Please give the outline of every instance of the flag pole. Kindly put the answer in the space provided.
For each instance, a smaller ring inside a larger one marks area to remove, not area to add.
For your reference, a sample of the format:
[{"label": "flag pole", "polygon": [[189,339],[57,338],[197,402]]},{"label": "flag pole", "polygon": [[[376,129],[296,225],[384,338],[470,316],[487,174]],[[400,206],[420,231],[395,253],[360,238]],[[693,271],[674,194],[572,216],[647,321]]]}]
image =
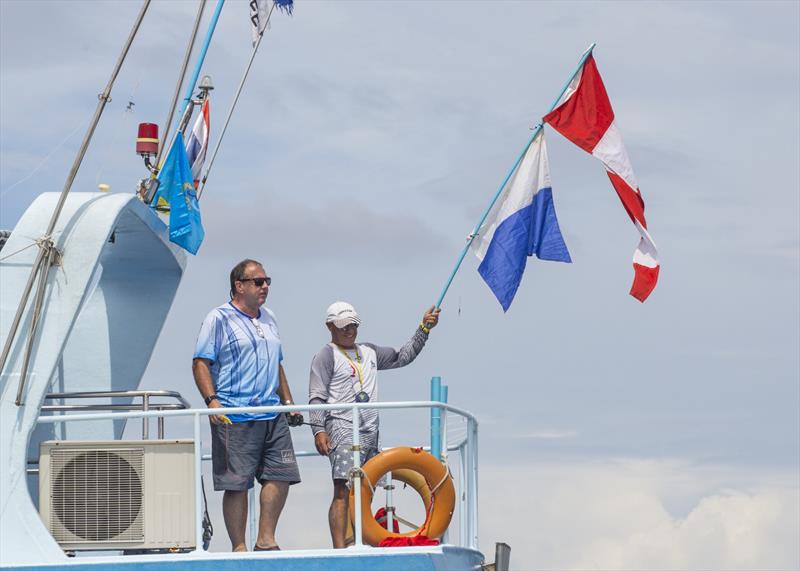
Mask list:
[{"label": "flag pole", "polygon": [[215,159],[235,108],[237,104],[255,57],[268,26],[276,4],[273,2],[271,6],[263,29],[259,34],[256,42],[254,46],[247,66],[241,79],[220,134],[201,182],[198,191],[197,197],[199,202],[205,187],[206,182]]},{"label": "flag pole", "polygon": [[[179,75],[178,81],[171,102],[167,118],[163,126],[164,135],[168,134],[173,119],[179,95],[184,81],[190,58],[202,18],[207,0],[200,0],[197,11],[195,20],[189,42],[187,46]],[[159,139],[158,153],[154,163],[158,169],[165,149],[164,141],[164,137]]]},{"label": "flag pole", "polygon": [[187,85],[187,87],[179,115],[178,124],[173,132],[173,139],[175,134],[180,127],[180,124],[190,102],[208,49],[224,4],[226,0],[218,0],[216,7],[208,27],[204,41],[199,53],[197,62],[190,81]]},{"label": "flag pole", "polygon": [[[469,235],[466,243],[439,297],[435,307],[439,308],[472,243],[477,236],[482,226],[494,205],[502,193],[507,183],[515,171],[527,152],[531,144],[543,128],[543,123],[539,122],[535,127],[532,134],[527,143],[502,182],[479,221],[474,228],[473,232]],[[583,54],[576,68],[564,85],[560,92],[551,105],[548,113],[555,108],[575,77],[581,70],[586,60],[591,54],[596,44],[592,43],[589,47]]]},{"label": "flag pole", "polygon": [[218,0],[216,7],[211,20],[202,46],[198,58],[194,71],[185,93],[181,110],[179,117],[182,117],[191,99],[193,93],[208,49],[223,7],[226,0]]}]

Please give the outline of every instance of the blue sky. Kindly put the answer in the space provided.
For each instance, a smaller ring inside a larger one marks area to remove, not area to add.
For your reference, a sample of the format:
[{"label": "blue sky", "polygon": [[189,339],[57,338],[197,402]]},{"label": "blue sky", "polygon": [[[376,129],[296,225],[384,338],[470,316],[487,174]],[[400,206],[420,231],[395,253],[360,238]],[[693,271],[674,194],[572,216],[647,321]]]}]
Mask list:
[{"label": "blue sky", "polygon": [[[228,270],[242,257],[262,259],[274,281],[268,302],[280,322],[290,383],[298,401],[305,395],[310,358],[327,339],[322,323],[326,305],[339,298],[351,301],[363,316],[362,339],[397,346],[410,335],[424,309],[435,301],[467,236],[535,126],[591,41],[645,200],[650,230],[663,259],[659,286],[643,306],[628,295],[637,236],[598,162],[546,128],[558,220],[575,263],[568,265],[531,261],[511,310],[505,315],[467,258],[445,301],[441,324],[416,364],[381,376],[382,400],[425,399],[429,376],[442,375],[453,403],[477,413],[481,423],[482,508],[487,515],[481,538],[487,552],[495,540],[511,542],[518,570],[531,562],[557,568],[798,567],[799,547],[776,530],[800,531],[800,158],[800,5],[795,2],[670,3],[430,2],[297,2],[294,17],[275,16],[201,201],[207,240],[189,266],[143,384],[150,387],[177,388],[199,405],[188,366],[198,325],[209,308],[226,300]],[[9,229],[40,192],[60,190],[89,118],[139,6],[138,2],[3,2],[0,12],[0,227]],[[145,173],[133,150],[137,122],[163,122],[194,13],[194,2],[153,2],[73,189],[92,192],[100,182],[127,193]],[[203,71],[213,76],[212,144],[250,51],[246,3],[228,1]],[[300,524],[291,513],[317,494],[327,502],[324,474],[310,467],[302,488],[292,492],[285,519],[286,534]],[[750,526],[755,560],[737,550],[729,522]],[[386,417],[387,444],[400,443],[394,429],[422,438],[425,428]],[[570,484],[577,499],[548,515],[548,491]],[[493,516],[508,498],[501,482],[518,479],[517,514]],[[691,544],[692,526],[723,531],[704,551]],[[530,544],[511,522],[526,520],[543,540]],[[608,519],[630,515],[630,533],[609,531]],[[311,542],[326,543],[322,503]],[[594,512],[597,524],[577,531],[568,524]],[[567,534],[582,542],[582,555],[556,537]],[[674,556],[641,547],[638,532]],[[297,433],[297,448],[310,448],[309,435]],[[714,526],[702,517],[721,513]],[[599,498],[616,498],[605,510]]]}]

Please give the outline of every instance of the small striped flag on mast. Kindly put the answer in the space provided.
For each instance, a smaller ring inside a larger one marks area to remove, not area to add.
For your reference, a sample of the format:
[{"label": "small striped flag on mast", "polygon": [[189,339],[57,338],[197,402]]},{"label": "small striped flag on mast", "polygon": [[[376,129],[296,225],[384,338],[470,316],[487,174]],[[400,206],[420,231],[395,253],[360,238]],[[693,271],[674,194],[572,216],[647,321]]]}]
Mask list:
[{"label": "small striped flag on mast", "polygon": [[196,120],[186,145],[186,152],[191,171],[195,189],[197,189],[200,181],[200,177],[207,153],[210,131],[210,103],[208,99],[205,99],[201,107],[200,112]]}]

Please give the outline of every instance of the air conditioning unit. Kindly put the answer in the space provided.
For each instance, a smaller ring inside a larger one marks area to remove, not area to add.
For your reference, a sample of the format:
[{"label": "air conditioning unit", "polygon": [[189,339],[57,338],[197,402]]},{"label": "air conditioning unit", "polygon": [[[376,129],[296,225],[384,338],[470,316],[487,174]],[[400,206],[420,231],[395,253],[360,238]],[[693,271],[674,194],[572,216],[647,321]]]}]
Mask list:
[{"label": "air conditioning unit", "polygon": [[186,549],[195,547],[194,444],[193,440],[145,440],[141,441],[46,441],[40,445],[39,485],[40,515],[56,541],[66,550],[147,550]]}]

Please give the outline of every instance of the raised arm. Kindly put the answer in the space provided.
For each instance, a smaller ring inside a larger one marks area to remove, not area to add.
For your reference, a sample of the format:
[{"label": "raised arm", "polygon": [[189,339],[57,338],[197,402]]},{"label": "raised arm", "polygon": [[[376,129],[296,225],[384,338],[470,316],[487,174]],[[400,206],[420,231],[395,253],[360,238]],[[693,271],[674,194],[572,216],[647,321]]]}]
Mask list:
[{"label": "raised arm", "polygon": [[377,359],[377,368],[380,370],[398,368],[405,366],[413,362],[425,345],[431,329],[438,324],[440,309],[431,306],[425,313],[420,324],[410,339],[398,350],[391,347],[378,346],[370,343],[364,343],[376,351]]}]

